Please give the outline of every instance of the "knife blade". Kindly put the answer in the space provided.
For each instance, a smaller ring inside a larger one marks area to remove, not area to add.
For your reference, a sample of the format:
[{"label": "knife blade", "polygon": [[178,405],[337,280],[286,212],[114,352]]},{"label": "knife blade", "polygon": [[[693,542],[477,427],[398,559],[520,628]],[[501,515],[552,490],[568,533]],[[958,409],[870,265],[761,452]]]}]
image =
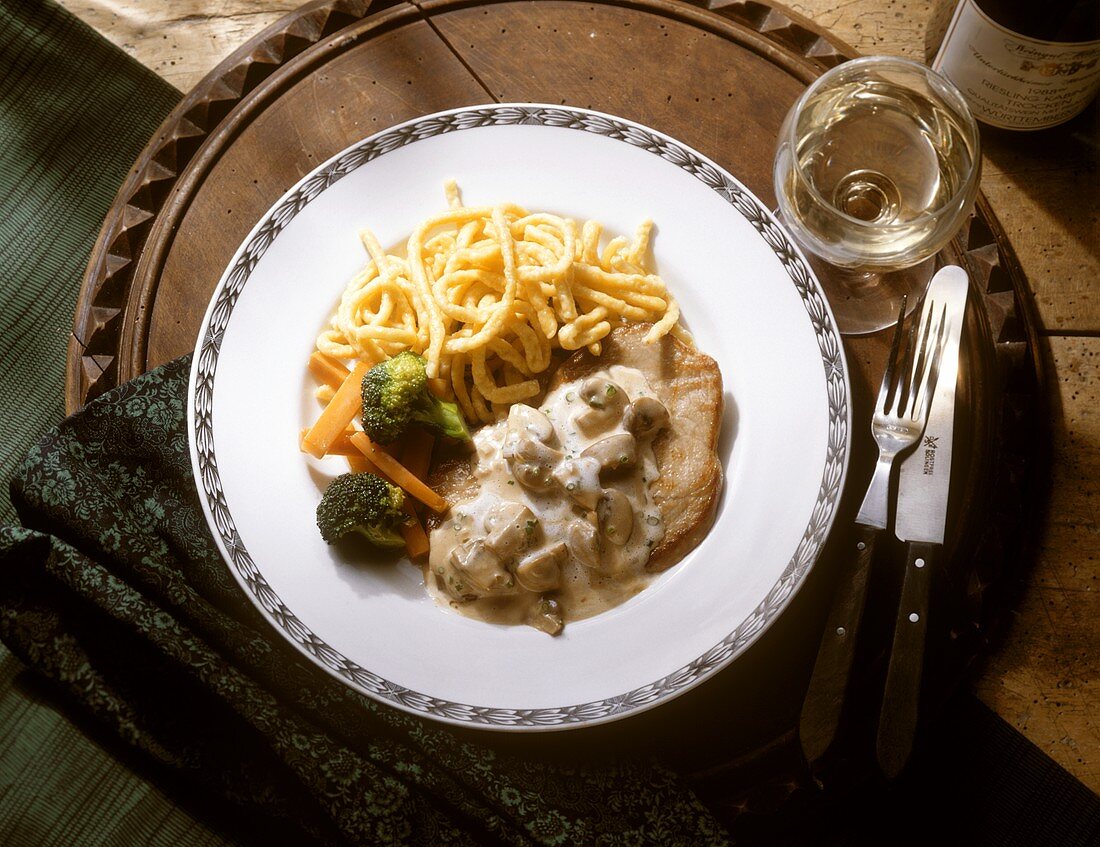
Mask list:
[{"label": "knife blade", "polygon": [[876,750],[880,768],[889,779],[899,775],[909,758],[917,727],[932,578],[942,559],[949,500],[959,355],[969,283],[966,272],[959,266],[948,266],[940,270],[930,283],[922,309],[922,318],[946,310],[946,327],[936,383],[932,395],[927,424],[919,445],[902,463],[899,473],[895,534],[906,546],[904,574],[877,733]]}]

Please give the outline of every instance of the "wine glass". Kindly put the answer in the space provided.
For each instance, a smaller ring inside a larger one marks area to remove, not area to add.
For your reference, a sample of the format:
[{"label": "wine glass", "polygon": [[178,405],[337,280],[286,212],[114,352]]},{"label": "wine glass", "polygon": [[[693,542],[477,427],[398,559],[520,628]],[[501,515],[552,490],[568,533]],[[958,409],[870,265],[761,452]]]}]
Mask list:
[{"label": "wine glass", "polygon": [[842,335],[873,333],[896,322],[902,297],[908,295],[909,308],[916,304],[932,274],[935,254],[956,234],[971,209],[979,187],[980,147],[978,127],[959,91],[945,78],[917,62],[895,57],[865,57],[844,63],[818,78],[791,108],[782,127],[773,171],[780,218],[803,248],[829,299]]}]

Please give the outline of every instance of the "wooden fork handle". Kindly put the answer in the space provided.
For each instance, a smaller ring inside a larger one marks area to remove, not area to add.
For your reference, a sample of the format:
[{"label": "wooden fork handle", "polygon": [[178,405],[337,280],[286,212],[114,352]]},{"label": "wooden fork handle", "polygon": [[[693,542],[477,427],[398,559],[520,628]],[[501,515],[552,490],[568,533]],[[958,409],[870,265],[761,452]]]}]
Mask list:
[{"label": "wooden fork handle", "polygon": [[857,523],[843,557],[819,650],[800,717],[799,732],[802,749],[807,762],[812,766],[823,758],[833,747],[838,737],[849,687],[856,648],[857,636],[864,613],[876,540],[882,530]]},{"label": "wooden fork handle", "polygon": [[880,769],[891,780],[900,774],[909,758],[917,730],[933,569],[938,566],[942,555],[942,544],[911,542],[907,546],[906,564],[876,739],[876,754]]}]

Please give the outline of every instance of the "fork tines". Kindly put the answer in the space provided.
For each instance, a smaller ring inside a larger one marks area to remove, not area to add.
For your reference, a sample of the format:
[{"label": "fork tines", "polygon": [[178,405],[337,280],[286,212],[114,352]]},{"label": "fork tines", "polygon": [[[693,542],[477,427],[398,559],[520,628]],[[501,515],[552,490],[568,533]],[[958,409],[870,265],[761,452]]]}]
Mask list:
[{"label": "fork tines", "polygon": [[[942,348],[946,334],[946,304],[941,308],[937,317],[935,301],[929,304],[924,323],[920,325],[919,316],[924,309],[914,310],[919,317],[905,330],[906,344],[899,357],[900,338],[903,332],[905,301],[903,296],[899,317],[898,328],[895,332],[880,395],[881,412],[912,420],[922,420],[926,413],[930,398],[934,392]],[[896,368],[902,363],[907,367],[906,373],[895,376]]]}]

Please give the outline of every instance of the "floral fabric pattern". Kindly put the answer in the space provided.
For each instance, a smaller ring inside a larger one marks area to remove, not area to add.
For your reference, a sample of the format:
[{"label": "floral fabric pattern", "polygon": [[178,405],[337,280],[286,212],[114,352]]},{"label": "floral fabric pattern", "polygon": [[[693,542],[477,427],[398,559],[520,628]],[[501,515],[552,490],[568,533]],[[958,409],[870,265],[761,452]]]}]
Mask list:
[{"label": "floral fabric pattern", "polygon": [[672,768],[644,758],[595,751],[583,760],[554,754],[552,744],[490,738],[486,734],[436,725],[362,697],[308,664],[270,628],[239,589],[209,537],[194,488],[188,454],[185,401],[190,362],[188,355],[110,392],[61,424],[28,453],[13,484],[12,496],[24,526],[0,529],[0,637],[20,658],[53,682],[84,714],[127,744],[241,806],[276,820],[324,844],[716,845],[729,843],[723,827]]}]

